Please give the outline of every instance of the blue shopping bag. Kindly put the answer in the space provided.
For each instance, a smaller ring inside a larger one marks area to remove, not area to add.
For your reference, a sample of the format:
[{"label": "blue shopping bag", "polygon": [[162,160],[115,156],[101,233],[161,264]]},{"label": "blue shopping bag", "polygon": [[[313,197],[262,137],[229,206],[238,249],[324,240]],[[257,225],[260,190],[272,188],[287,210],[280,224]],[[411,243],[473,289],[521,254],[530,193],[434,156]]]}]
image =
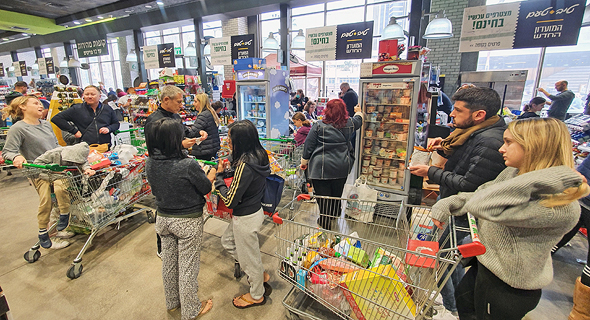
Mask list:
[{"label": "blue shopping bag", "polygon": [[266,178],[266,185],[262,200],[262,206],[263,210],[267,215],[271,216],[275,213],[276,209],[279,204],[281,199],[284,186],[284,179],[278,175],[272,174]]}]

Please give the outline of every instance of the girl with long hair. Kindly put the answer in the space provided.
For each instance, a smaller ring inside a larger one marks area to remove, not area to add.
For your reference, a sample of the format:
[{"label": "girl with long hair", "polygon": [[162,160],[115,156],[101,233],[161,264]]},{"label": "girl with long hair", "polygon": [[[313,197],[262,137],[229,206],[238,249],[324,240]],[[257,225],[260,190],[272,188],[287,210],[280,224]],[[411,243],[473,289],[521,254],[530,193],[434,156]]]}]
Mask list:
[{"label": "girl with long hair", "polygon": [[517,118],[519,119],[523,119],[535,117],[539,117],[540,116],[536,113],[542,110],[547,100],[541,97],[535,97],[530,100],[530,102],[523,107],[523,113]]},{"label": "girl with long hair", "polygon": [[500,173],[496,179],[482,185],[474,192],[465,192],[439,201],[432,207],[431,216],[438,227],[452,215],[459,216],[469,212],[478,218],[479,232],[482,243],[486,246],[487,252],[477,257],[477,261],[469,270],[458,285],[455,293],[460,319],[521,319],[538,304],[541,297],[541,289],[553,280],[551,249],[577,222],[580,215],[580,206],[576,200],[588,194],[589,188],[580,174],[573,170],[574,165],[570,135],[564,123],[552,118],[534,118],[511,122],[504,134],[504,143],[499,150],[502,154],[507,168]]},{"label": "girl with long hair", "polygon": [[[355,113],[353,117],[349,117],[344,101],[340,99],[332,99],[327,104],[323,120],[313,124],[306,140],[300,166],[303,171],[309,168],[306,175],[311,179],[315,194],[320,196],[341,197],[348,175],[352,169],[354,162],[353,148],[351,138],[354,132],[361,127],[364,117],[358,104],[354,109]],[[320,217],[317,223],[323,228],[329,230],[333,219],[340,213],[340,201],[334,200],[320,199],[318,203],[320,210]]]},{"label": "girl with long hair", "polygon": [[217,157],[217,153],[220,149],[220,139],[218,127],[220,123],[220,120],[217,114],[211,105],[208,95],[203,93],[195,95],[194,105],[198,111],[198,115],[187,136],[190,138],[201,136],[200,132],[205,131],[208,137],[199,144],[192,147],[192,155],[199,159],[206,160],[210,160]]},{"label": "girl with long hair", "polygon": [[156,231],[161,239],[162,273],[167,309],[171,311],[181,308],[181,320],[193,319],[208,312],[212,307],[212,300],[200,301],[198,297],[198,278],[203,229],[203,208],[205,204],[204,196],[210,192],[216,172],[213,168],[206,174],[198,163],[184,154],[182,144],[184,137],[184,128],[180,122],[172,118],[164,118],[150,122],[146,127],[146,139],[149,156],[146,162],[146,174],[156,201],[157,210]]},{"label": "girl with long hair", "polygon": [[309,120],[305,117],[304,113],[298,112],[293,115],[292,119],[294,124],[297,129],[294,135],[294,138],[296,142],[296,146],[302,145],[305,141],[308,135],[311,128],[311,124]]},{"label": "girl with long hair", "polygon": [[[229,209],[233,209],[233,216],[221,240],[223,246],[232,256],[247,276],[250,286],[249,292],[234,298],[233,305],[237,308],[241,309],[265,304],[267,296],[271,293],[272,289],[268,283],[270,276],[264,269],[261,258],[258,234],[264,220],[263,210],[261,204],[266,184],[266,178],[270,173],[270,167],[267,153],[260,143],[257,128],[248,120],[240,120],[229,125],[228,142],[232,157],[232,163],[219,163],[215,187],[219,191],[221,199]],[[230,168],[235,170],[232,183],[228,187],[224,180],[224,172]]]},{"label": "girl with long hair", "polygon": [[317,120],[316,109],[316,103],[310,100],[305,104],[305,105],[303,113],[308,120]]}]

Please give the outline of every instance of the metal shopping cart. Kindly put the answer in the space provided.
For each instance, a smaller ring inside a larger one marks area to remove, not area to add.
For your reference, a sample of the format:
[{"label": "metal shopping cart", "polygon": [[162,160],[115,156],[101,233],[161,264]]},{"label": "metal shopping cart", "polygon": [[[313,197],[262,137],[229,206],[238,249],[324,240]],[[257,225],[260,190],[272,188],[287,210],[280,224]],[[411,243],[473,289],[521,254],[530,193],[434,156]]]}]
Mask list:
[{"label": "metal shopping cart", "polygon": [[[41,174],[52,182],[60,180],[70,199],[70,226],[86,229],[90,231],[90,235],[82,248],[72,263],[66,274],[68,278],[75,279],[81,276],[83,270],[82,257],[98,233],[107,226],[118,223],[137,214],[145,212],[148,216],[148,220],[153,220],[154,214],[149,208],[143,208],[136,210],[133,205],[152,192],[147,181],[145,171],[145,159],[137,158],[125,164],[97,171],[95,175],[89,177],[83,174],[76,168],[65,167],[54,164],[46,165],[24,164],[24,174],[31,179],[39,179]],[[32,263],[38,260],[41,255],[39,241],[24,254],[24,260]],[[56,227],[56,222],[49,229],[50,234]]]},{"label": "metal shopping cart", "polygon": [[277,174],[285,179],[285,190],[292,190],[293,194],[293,199],[295,199],[296,195],[302,191],[302,187],[306,180],[304,172],[299,167],[301,157],[303,153],[303,145],[299,146],[296,146],[295,140],[290,138],[286,139],[278,139],[260,138],[261,144],[276,161],[276,163],[271,163],[271,168],[273,169],[273,173]]},{"label": "metal shopping cart", "polygon": [[147,152],[147,149],[145,139],[145,135],[144,128],[133,128],[126,130],[118,130],[114,132],[115,138],[115,145],[125,144],[129,144],[137,148],[139,154],[143,154]]},{"label": "metal shopping cart", "polygon": [[[339,318],[346,319],[427,319],[431,316],[433,303],[440,290],[463,257],[469,257],[485,253],[485,248],[479,241],[475,219],[469,216],[470,230],[462,230],[472,234],[473,243],[457,246],[456,232],[445,233],[434,226],[429,216],[430,208],[410,205],[398,202],[365,201],[358,199],[347,199],[316,196],[315,203],[303,202],[309,195],[299,195],[293,206],[289,205],[278,211],[284,222],[276,234],[278,244],[276,254],[280,258],[279,275],[294,286],[282,301],[293,320],[301,316],[313,319]],[[373,214],[371,223],[363,223],[348,217],[359,212]],[[316,218],[333,218],[331,231],[317,227]],[[388,210],[388,215],[378,215],[376,206],[381,214]]]}]

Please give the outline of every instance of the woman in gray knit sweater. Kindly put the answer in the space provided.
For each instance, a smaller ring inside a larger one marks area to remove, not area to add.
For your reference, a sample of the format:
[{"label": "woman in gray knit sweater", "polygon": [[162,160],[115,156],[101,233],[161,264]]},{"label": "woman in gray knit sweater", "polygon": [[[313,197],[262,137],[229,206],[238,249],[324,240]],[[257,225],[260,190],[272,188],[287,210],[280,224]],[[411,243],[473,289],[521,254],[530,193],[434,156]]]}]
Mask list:
[{"label": "woman in gray knit sweater", "polygon": [[450,215],[458,216],[469,212],[478,218],[481,241],[488,251],[480,256],[461,281],[455,293],[460,319],[521,319],[538,304],[541,297],[541,289],[553,280],[551,249],[578,221],[581,208],[576,200],[588,194],[590,189],[581,176],[573,168],[572,148],[569,133],[564,123],[552,118],[534,118],[511,122],[504,134],[504,144],[500,149],[507,167],[496,179],[481,186],[474,192],[466,192],[441,200],[433,206],[431,214],[436,225],[440,228]]}]

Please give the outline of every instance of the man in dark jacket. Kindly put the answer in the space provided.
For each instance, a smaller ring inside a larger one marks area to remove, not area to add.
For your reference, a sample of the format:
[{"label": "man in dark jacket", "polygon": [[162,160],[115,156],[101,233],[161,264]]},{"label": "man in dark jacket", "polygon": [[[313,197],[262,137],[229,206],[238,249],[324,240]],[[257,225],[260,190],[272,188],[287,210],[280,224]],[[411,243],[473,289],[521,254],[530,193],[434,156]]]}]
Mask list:
[{"label": "man in dark jacket", "polygon": [[[443,169],[433,166],[419,165],[410,167],[410,172],[415,175],[429,178],[429,180],[440,185],[440,198],[445,198],[461,192],[473,192],[481,185],[496,178],[499,173],[505,168],[503,157],[498,151],[503,143],[503,134],[506,128],[505,120],[497,115],[501,105],[500,95],[491,88],[473,87],[458,91],[453,95],[454,109],[450,115],[453,119],[456,129],[447,139],[435,138],[428,145],[448,160]],[[454,290],[464,273],[463,268],[458,267],[451,277],[448,283],[441,291],[444,307],[454,315],[457,311],[454,296]],[[467,226],[466,216],[455,218],[457,226]],[[467,234],[459,234],[457,239],[461,240]]]},{"label": "man in dark jacket", "polygon": [[[77,104],[59,113],[52,117],[51,121],[62,130],[66,131],[81,139],[89,144],[111,144],[111,133],[119,129],[119,122],[117,116],[110,106],[100,103],[100,91],[97,87],[90,85],[85,88],[83,96],[85,102],[81,104]],[[75,123],[72,126],[69,122]]]},{"label": "man in dark jacket", "polygon": [[354,108],[358,103],[358,96],[356,92],[351,88],[350,87],[349,83],[344,82],[340,86],[341,92],[339,96],[345,102],[347,111],[348,111],[350,117],[351,117],[355,114],[354,109]]},{"label": "man in dark jacket", "polygon": [[[182,122],[182,119],[178,113],[182,107],[184,92],[176,86],[170,85],[162,88],[160,92],[160,105],[156,111],[154,112],[146,119],[145,126],[150,122],[164,118],[172,118]],[[191,139],[184,139],[182,144],[185,149],[192,147],[197,142],[197,138],[193,138]],[[203,131],[200,132],[202,140],[207,138],[207,133]],[[185,137],[188,132],[188,128],[185,128]]]}]

